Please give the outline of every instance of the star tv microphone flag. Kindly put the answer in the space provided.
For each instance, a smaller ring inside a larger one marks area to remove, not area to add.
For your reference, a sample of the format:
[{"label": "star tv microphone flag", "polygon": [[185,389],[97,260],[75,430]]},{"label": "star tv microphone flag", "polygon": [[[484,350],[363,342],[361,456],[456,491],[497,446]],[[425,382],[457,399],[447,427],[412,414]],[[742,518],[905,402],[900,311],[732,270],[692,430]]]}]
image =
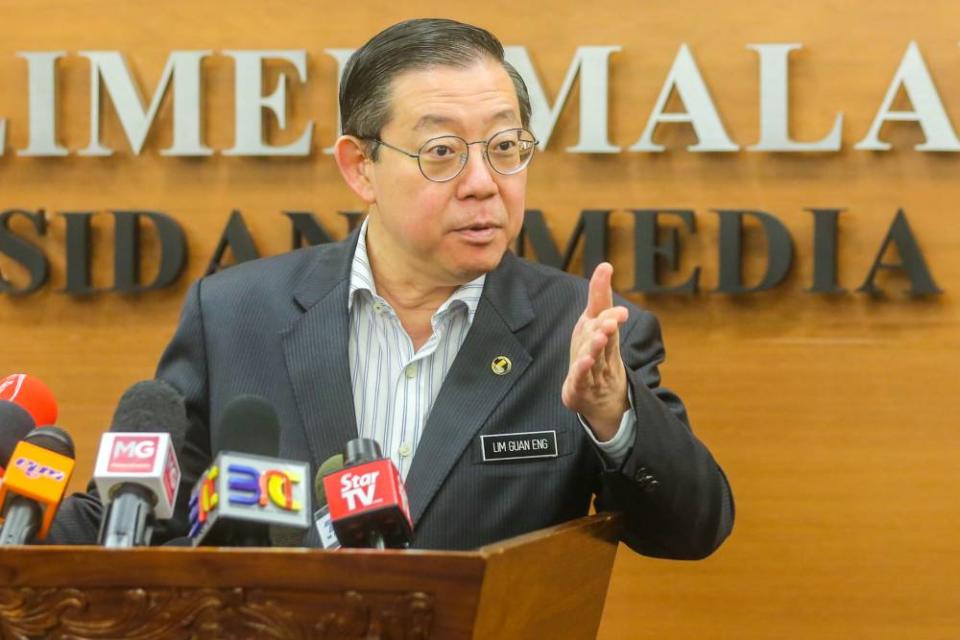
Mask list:
[{"label": "star tv microphone flag", "polygon": [[345,468],[327,475],[322,479],[329,508],[329,512],[337,538],[344,547],[405,548],[412,538],[412,523],[407,495],[398,470],[391,460],[383,457],[378,443],[374,440],[358,438],[348,442],[345,451]]}]

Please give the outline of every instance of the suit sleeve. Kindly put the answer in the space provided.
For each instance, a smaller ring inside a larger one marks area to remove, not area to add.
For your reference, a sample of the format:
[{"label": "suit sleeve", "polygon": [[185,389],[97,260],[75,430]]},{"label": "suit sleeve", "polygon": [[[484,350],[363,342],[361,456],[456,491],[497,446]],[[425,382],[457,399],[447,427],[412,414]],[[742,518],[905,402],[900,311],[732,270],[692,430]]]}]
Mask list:
[{"label": "suit sleeve", "polygon": [[625,522],[623,541],[635,551],[649,556],[680,559],[700,559],[712,553],[731,532],[734,518],[733,497],[726,477],[707,449],[692,433],[683,403],[676,395],[660,386],[659,365],[665,357],[658,321],[650,312],[640,311],[621,337],[621,353],[626,369],[637,419],[633,448],[618,469],[604,469],[601,474],[601,486],[596,499],[597,510],[623,511]]},{"label": "suit sleeve", "polygon": [[189,527],[188,505],[190,493],[205,469],[211,461],[209,418],[210,411],[208,355],[206,345],[206,329],[201,301],[202,279],[192,285],[187,295],[176,332],[161,358],[156,371],[156,378],[167,382],[184,396],[189,423],[183,448],[179,455],[181,470],[181,480],[174,517],[158,528],[154,535],[154,544],[161,543],[169,539],[187,534]]},{"label": "suit sleeve", "polygon": [[[190,492],[210,460],[208,420],[208,382],[203,315],[200,303],[200,280],[192,285],[187,295],[176,332],[161,358],[156,375],[179,391],[185,397],[188,416],[190,422],[183,449],[178,455],[182,476],[174,516],[171,520],[157,522],[151,544],[160,544],[174,537],[186,535],[188,528],[188,504]],[[75,493],[64,500],[55,518],[46,544],[97,544],[99,528],[103,515],[103,506],[94,484],[91,480],[85,493]]]}]

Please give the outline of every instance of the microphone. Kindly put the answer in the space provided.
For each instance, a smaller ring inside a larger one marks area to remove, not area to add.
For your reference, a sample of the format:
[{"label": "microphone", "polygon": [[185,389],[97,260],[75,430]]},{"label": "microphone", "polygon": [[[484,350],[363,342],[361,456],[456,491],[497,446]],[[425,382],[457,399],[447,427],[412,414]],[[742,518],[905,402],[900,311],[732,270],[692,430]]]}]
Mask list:
[{"label": "microphone", "polygon": [[45,426],[32,431],[25,436],[13,451],[0,491],[0,502],[4,519],[0,537],[0,546],[19,545],[27,543],[35,537],[42,540],[46,537],[59,504],[62,499],[74,467],[74,446],[69,434],[56,426]]},{"label": "microphone", "polygon": [[16,403],[30,414],[35,425],[51,425],[55,424],[58,414],[57,404],[53,394],[47,386],[36,377],[20,373],[22,374],[12,374],[0,380],[0,400],[5,400]]},{"label": "microphone", "polygon": [[183,547],[194,548],[193,540],[187,536],[181,536],[179,537],[173,538],[161,544],[161,546],[168,547]]},{"label": "microphone", "polygon": [[327,459],[318,469],[314,482],[314,490],[317,502],[317,508],[313,514],[314,528],[308,534],[304,542],[309,547],[328,549],[338,549],[342,546],[334,530],[324,486],[324,477],[330,474],[341,470],[344,466],[344,458],[342,454],[338,454]]},{"label": "microphone", "polygon": [[391,460],[382,456],[379,444],[375,440],[358,438],[348,442],[345,451],[345,468],[325,476],[323,481],[334,531],[343,547],[405,548],[412,538],[412,523],[407,496],[398,470]]},{"label": "microphone", "polygon": [[217,432],[219,440],[219,453],[195,486],[190,499],[190,536],[196,546],[270,546],[270,532],[297,531],[299,538],[310,525],[311,500],[306,481],[309,477],[309,464],[277,458],[280,428],[275,411],[268,401],[256,395],[241,395],[231,400],[225,408]]},{"label": "microphone", "polygon": [[271,527],[270,538],[273,547],[301,547],[331,549],[337,549],[341,546],[332,527],[325,492],[323,486],[323,476],[343,468],[343,454],[338,454],[329,458],[321,464],[314,478],[314,498],[316,507],[313,514],[313,526],[307,532],[306,536],[298,535],[298,531],[289,529],[281,530]]},{"label": "microphone", "polygon": [[20,440],[26,436],[35,426],[34,420],[28,412],[18,405],[7,400],[0,400],[0,477],[1,479],[12,454]]},{"label": "microphone", "polygon": [[109,548],[124,548],[149,545],[156,520],[172,518],[175,507],[181,475],[176,453],[182,445],[188,425],[184,399],[176,390],[161,381],[150,380],[136,383],[121,396],[108,433],[101,437],[93,479],[105,507],[99,535],[100,544]]}]

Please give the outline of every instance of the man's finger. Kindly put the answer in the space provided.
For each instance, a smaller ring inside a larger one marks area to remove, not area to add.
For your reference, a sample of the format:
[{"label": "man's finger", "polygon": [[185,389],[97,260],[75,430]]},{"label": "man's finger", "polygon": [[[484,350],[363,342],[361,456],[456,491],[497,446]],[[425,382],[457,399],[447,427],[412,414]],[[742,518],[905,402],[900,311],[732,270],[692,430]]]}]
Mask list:
[{"label": "man's finger", "polygon": [[625,306],[615,306],[602,311],[598,316],[597,319],[601,321],[608,320],[614,320],[618,325],[625,323],[629,316],[629,312]]},{"label": "man's finger", "polygon": [[604,333],[596,333],[591,340],[591,347],[590,354],[594,361],[591,368],[594,380],[600,380],[606,365],[606,356],[605,358],[606,349],[611,341]]},{"label": "man's finger", "polygon": [[618,327],[612,334],[606,344],[603,356],[602,356],[608,368],[622,367],[619,349],[619,324]]},{"label": "man's finger", "polygon": [[[607,337],[598,332],[593,332],[583,337],[577,349],[571,355],[571,375],[578,378],[586,374],[591,374],[599,362],[602,366]],[[581,385],[578,380],[578,386],[589,385],[592,380],[588,380]],[[587,376],[592,379],[592,374]]]},{"label": "man's finger", "polygon": [[620,324],[615,315],[611,314],[604,314],[598,319],[597,330],[605,336],[610,337],[617,333],[618,333]]},{"label": "man's finger", "polygon": [[613,300],[611,283],[612,279],[613,268],[610,263],[604,262],[597,266],[591,277],[589,285],[587,307],[585,312],[588,317],[594,318],[603,311],[613,306]]},{"label": "man's finger", "polygon": [[572,386],[575,391],[582,391],[590,387],[592,383],[591,371],[595,361],[590,355],[584,355],[577,359],[574,364],[572,370]]},{"label": "man's finger", "polygon": [[562,398],[565,405],[570,409],[576,411],[580,410],[584,395],[590,389],[594,382],[591,371],[594,363],[589,355],[583,355],[573,362],[562,390]]}]

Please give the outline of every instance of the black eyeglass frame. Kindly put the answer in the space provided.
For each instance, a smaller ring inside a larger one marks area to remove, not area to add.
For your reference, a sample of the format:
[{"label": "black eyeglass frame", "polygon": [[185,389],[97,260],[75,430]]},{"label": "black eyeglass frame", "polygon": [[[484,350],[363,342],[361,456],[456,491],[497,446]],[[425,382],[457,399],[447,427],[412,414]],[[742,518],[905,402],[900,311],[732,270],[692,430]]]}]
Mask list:
[{"label": "black eyeglass frame", "polygon": [[[432,182],[442,183],[452,181],[461,174],[469,161],[470,147],[476,144],[485,144],[481,152],[488,166],[495,172],[501,175],[516,175],[528,167],[534,155],[539,142],[528,129],[521,127],[515,127],[502,130],[495,133],[487,139],[470,142],[459,136],[451,134],[430,138],[421,145],[417,153],[412,153],[403,149],[390,144],[378,137],[366,138],[367,140],[386,147],[409,157],[417,160],[419,169],[424,178]],[[458,171],[448,178],[441,180],[430,178],[424,171],[420,158],[425,148],[434,141],[450,138],[458,139],[463,142],[466,148],[466,154],[459,155],[462,159]],[[515,131],[522,132],[528,134],[532,143],[532,150],[526,161],[513,171],[505,172],[496,168],[490,160],[489,153],[489,144],[502,134]]]}]

